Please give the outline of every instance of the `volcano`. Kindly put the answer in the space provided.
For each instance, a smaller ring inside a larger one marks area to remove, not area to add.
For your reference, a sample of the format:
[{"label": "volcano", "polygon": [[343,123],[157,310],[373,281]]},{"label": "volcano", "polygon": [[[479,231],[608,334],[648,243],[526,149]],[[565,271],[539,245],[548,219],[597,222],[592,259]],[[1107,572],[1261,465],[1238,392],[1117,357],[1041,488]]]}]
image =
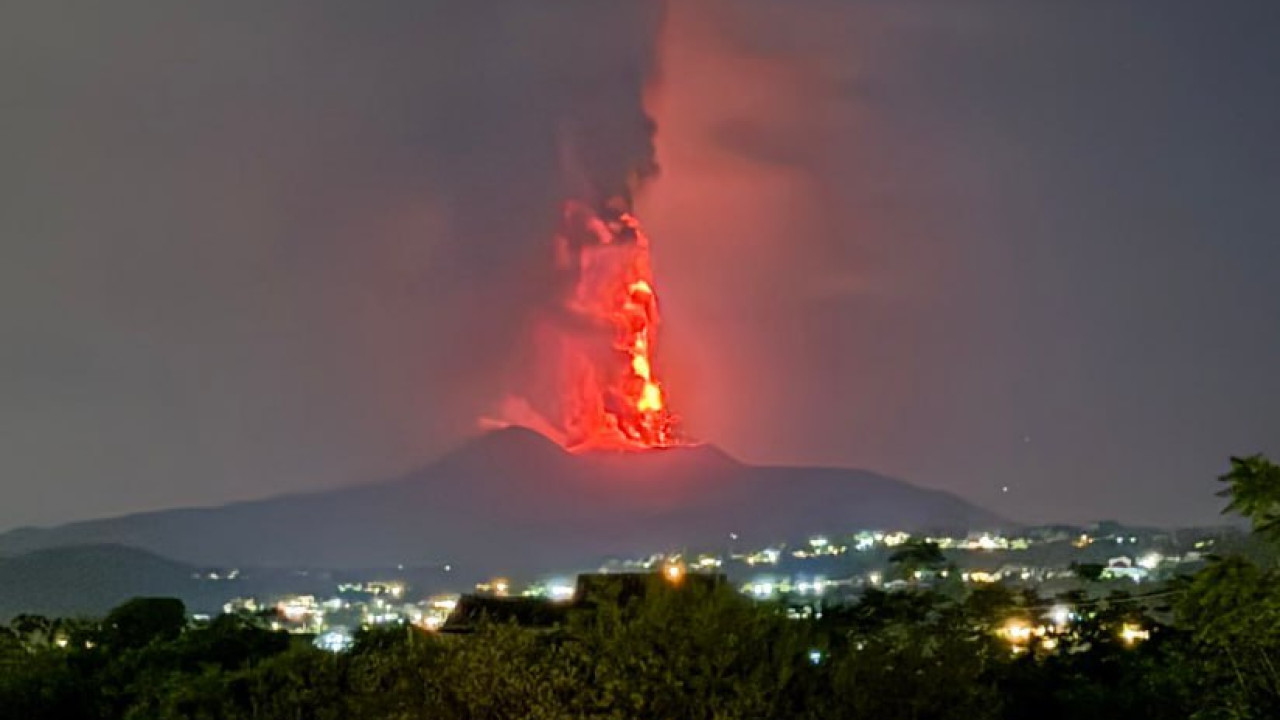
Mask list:
[{"label": "volcano", "polygon": [[459,579],[488,577],[495,573],[523,574],[588,567],[603,557],[668,551],[725,549],[731,532],[744,547],[800,540],[817,533],[840,534],[864,529],[962,531],[1003,527],[1010,523],[955,496],[861,470],[831,468],[756,466],[741,463],[709,444],[639,452],[569,452],[534,431],[510,427],[477,438],[419,470],[395,480],[208,508],[166,510],[44,528],[22,528],[0,535],[0,554],[11,555],[47,548],[112,543],[147,550],[178,561],[207,566],[351,568],[448,565]]}]

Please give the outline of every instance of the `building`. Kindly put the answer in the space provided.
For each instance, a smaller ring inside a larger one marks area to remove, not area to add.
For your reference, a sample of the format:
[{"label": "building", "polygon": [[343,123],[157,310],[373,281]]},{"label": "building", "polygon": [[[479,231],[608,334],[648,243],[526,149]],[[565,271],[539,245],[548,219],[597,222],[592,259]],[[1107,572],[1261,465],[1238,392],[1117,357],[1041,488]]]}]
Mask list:
[{"label": "building", "polygon": [[727,582],[725,575],[705,573],[686,573],[683,566],[668,565],[659,572],[633,573],[589,573],[578,575],[574,596],[567,601],[533,597],[502,597],[476,594],[462,596],[440,631],[452,633],[470,633],[482,621],[505,623],[513,622],[524,627],[551,628],[564,623],[573,611],[590,611],[603,605],[625,606],[659,592],[695,593],[712,591]]}]

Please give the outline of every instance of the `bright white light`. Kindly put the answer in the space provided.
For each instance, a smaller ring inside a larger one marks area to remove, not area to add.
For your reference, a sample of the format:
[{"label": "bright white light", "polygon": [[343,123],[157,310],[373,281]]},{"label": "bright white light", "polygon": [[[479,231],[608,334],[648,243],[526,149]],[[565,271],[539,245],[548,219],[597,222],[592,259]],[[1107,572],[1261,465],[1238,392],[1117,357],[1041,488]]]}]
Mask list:
[{"label": "bright white light", "polygon": [[1138,561],[1138,565],[1149,570],[1153,570],[1160,565],[1164,558],[1160,553],[1152,552],[1141,557]]},{"label": "bright white light", "polygon": [[282,600],[277,605],[278,612],[290,622],[301,622],[314,613],[318,609],[314,596],[295,596],[286,600]]},{"label": "bright white light", "polygon": [[1071,615],[1071,609],[1063,605],[1053,606],[1049,614],[1050,618],[1055,625],[1060,627],[1068,625]]},{"label": "bright white light", "polygon": [[774,548],[766,548],[758,552],[750,555],[745,559],[749,565],[763,564],[776,565],[781,555],[781,550]]},{"label": "bright white light", "polygon": [[347,650],[353,644],[353,639],[349,633],[343,628],[336,628],[317,637],[314,642],[315,646],[321,649],[333,652],[341,652]]},{"label": "bright white light", "polygon": [[907,533],[899,531],[891,534],[884,535],[882,539],[885,545],[891,547],[902,545],[910,539],[910,535]]}]

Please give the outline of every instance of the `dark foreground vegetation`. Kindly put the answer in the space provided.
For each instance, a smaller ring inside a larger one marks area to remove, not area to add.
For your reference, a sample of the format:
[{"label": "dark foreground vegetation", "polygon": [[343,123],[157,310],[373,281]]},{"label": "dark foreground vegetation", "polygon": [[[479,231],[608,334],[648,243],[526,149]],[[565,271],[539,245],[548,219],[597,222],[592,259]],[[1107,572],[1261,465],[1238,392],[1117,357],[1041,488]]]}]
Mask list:
[{"label": "dark foreground vegetation", "polygon": [[[1234,460],[1226,491],[1231,509],[1252,521],[1257,546],[1215,561],[1196,575],[1140,597],[1042,599],[991,586],[972,591],[943,584],[892,593],[871,592],[855,605],[824,609],[820,617],[789,619],[782,607],[751,603],[729,590],[660,592],[621,606],[608,603],[570,613],[557,627],[535,629],[488,622],[466,635],[435,635],[407,627],[364,631],[350,651],[333,654],[264,627],[255,618],[227,615],[193,626],[178,600],[146,599],[126,603],[98,622],[20,617],[0,630],[0,718],[334,718],[826,718],[982,720],[1000,718],[1280,718],[1280,575],[1276,560],[1280,537],[1280,469],[1259,456]],[[1076,616],[1058,626],[1046,618],[1056,603],[1071,603]]]}]

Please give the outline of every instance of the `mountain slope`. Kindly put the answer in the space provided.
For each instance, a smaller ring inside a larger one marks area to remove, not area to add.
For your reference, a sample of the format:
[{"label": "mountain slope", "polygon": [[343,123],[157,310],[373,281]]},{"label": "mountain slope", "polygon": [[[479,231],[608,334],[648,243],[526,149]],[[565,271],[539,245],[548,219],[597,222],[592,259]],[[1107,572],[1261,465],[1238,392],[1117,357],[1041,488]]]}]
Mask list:
[{"label": "mountain slope", "polygon": [[950,494],[925,489],[865,471],[822,468],[758,467],[743,465],[709,445],[645,453],[572,455],[535,433],[511,428],[479,438],[417,472],[394,481],[208,508],[153,512],[42,529],[24,528],[0,535],[0,555],[75,544],[115,543],[146,549],[185,562],[207,565],[346,567],[450,565],[470,575],[556,568],[586,562],[598,556],[689,547],[722,547],[730,531],[752,544],[798,538],[817,532],[845,532],[863,528],[952,529],[988,528],[1008,524]]},{"label": "mountain slope", "polygon": [[196,611],[208,611],[220,604],[214,589],[197,579],[194,567],[175,562],[138,549],[109,545],[105,546],[74,546],[42,550],[11,558],[0,558],[0,622],[20,613],[35,613],[61,617],[82,615],[97,616],[128,599],[139,596],[165,596],[184,597]]}]

